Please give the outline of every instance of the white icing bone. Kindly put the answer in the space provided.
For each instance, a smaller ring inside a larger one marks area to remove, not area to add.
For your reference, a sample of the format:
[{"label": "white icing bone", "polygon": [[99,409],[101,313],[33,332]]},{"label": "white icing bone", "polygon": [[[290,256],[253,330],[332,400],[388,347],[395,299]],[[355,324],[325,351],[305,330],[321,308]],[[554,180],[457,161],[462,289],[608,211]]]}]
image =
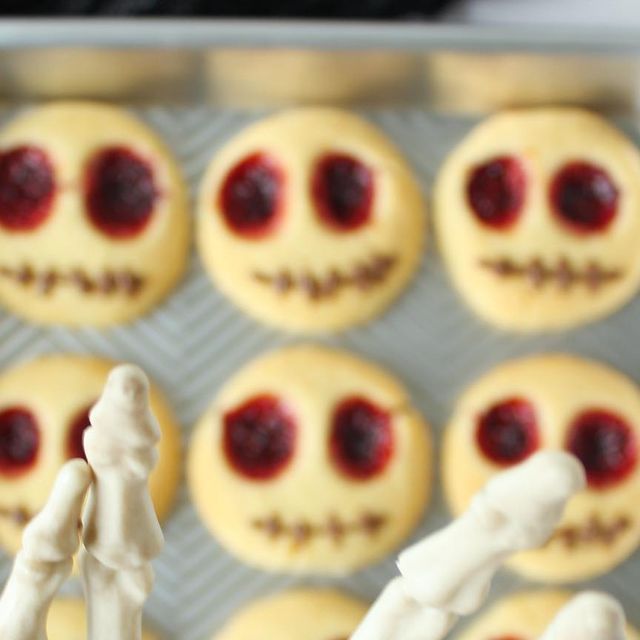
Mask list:
[{"label": "white icing bone", "polygon": [[516,552],[538,547],[548,541],[561,518],[568,500],[586,486],[585,471],[578,461],[570,455],[559,452],[542,452],[519,466],[496,477],[476,496],[470,509],[449,526],[401,553],[398,564],[402,577],[392,581],[375,603],[351,640],[438,640],[446,634],[460,615],[467,615],[477,610],[487,597],[495,573],[507,557]]},{"label": "white icing bone", "polygon": [[88,607],[89,633],[90,640],[140,640],[142,607],[153,586],[152,559],[159,554],[163,546],[163,536],[148,490],[149,475],[157,461],[156,445],[160,436],[159,426],[149,410],[148,382],[143,372],[133,365],[122,365],[112,371],[100,399],[90,414],[91,427],[85,431],[84,442],[88,461],[94,473],[94,479],[85,513],[84,549],[80,555],[80,565]]},{"label": "white icing bone", "polygon": [[420,603],[460,615],[467,615],[477,610],[485,599],[494,576],[501,564],[512,554],[542,546],[551,537],[561,518],[568,500],[586,486],[585,472],[577,459],[567,453],[546,451],[535,455],[526,462],[494,478],[475,498],[470,509],[448,527],[403,552],[398,560],[398,567],[406,582],[406,592]]},{"label": "white icing bone", "polygon": [[601,593],[587,592],[576,597],[561,611],[546,631],[541,640],[626,640],[626,621],[624,612],[620,604],[610,596]]},{"label": "white icing bone", "polygon": [[46,506],[29,524],[24,531],[21,550],[16,557],[13,569],[0,601],[0,639],[5,640],[46,640],[46,618],[51,602],[59,589],[71,572],[73,565],[73,557],[79,547],[80,517],[85,497],[91,481],[91,471],[83,460],[74,460],[67,463],[59,473]]},{"label": "white icing bone", "polygon": [[395,640],[396,638],[404,640],[438,640],[447,634],[456,621],[455,615],[434,608],[422,606],[407,594],[405,581],[399,577],[390,582],[371,608],[355,633],[351,636],[351,640]]}]

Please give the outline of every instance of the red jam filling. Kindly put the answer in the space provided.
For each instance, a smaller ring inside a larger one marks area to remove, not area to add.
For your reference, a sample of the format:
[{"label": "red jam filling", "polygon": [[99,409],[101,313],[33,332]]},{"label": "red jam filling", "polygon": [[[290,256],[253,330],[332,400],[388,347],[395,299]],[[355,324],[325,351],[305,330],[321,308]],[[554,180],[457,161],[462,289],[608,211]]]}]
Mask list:
[{"label": "red jam filling", "polygon": [[351,397],[340,403],[334,411],[330,440],[330,455],[336,467],[352,480],[367,480],[382,473],[390,462],[394,447],[391,417],[389,413],[366,399],[358,397]]},{"label": "red jam filling", "polygon": [[374,179],[372,170],[354,157],[346,154],[332,153],[320,158],[315,168],[311,184],[312,196],[320,217],[331,229],[341,232],[349,232],[360,228],[368,223],[372,216],[372,208],[374,193]]},{"label": "red jam filling", "polygon": [[9,231],[24,232],[33,230],[42,224],[50,214],[55,193],[55,182],[53,165],[47,155],[43,150],[33,146],[22,146],[0,153],[0,226]]},{"label": "red jam filling", "polygon": [[517,464],[525,460],[539,448],[539,432],[536,415],[533,405],[526,400],[519,398],[512,398],[493,405],[478,420],[476,435],[477,443],[483,454],[492,462],[501,466],[509,466]]},{"label": "red jam filling", "polygon": [[225,414],[223,420],[223,446],[226,457],[231,467],[243,476],[251,480],[270,480],[282,473],[292,459],[295,450],[297,430],[295,418],[280,398],[270,395],[262,395],[253,398]]},{"label": "red jam filling", "polygon": [[467,199],[470,207],[479,222],[485,226],[498,230],[504,230],[514,225],[520,216],[525,199],[526,191],[526,174],[521,162],[516,157],[508,156],[501,156],[493,159],[483,164],[473,168],[467,182]]}]

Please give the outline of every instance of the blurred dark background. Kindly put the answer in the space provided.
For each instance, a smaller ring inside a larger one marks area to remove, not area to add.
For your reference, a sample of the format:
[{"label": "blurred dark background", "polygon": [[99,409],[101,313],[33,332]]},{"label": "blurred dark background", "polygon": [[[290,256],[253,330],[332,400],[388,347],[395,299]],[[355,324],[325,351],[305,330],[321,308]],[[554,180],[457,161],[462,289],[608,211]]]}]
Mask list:
[{"label": "blurred dark background", "polygon": [[11,16],[46,15],[60,15],[151,16],[155,15],[176,16],[265,17],[291,17],[361,19],[391,19],[418,20],[435,16],[445,5],[452,4],[451,0],[0,0],[0,15]]}]

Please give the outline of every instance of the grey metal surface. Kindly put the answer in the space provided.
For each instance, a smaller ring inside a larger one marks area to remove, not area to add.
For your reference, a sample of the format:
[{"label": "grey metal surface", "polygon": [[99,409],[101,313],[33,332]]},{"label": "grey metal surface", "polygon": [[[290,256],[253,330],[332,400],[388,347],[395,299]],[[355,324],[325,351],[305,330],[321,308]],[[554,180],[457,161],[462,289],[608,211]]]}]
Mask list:
[{"label": "grey metal surface", "polygon": [[[416,403],[439,433],[460,391],[483,371],[506,358],[549,350],[564,350],[601,359],[640,379],[640,351],[631,347],[640,343],[640,299],[606,321],[568,333],[529,338],[496,332],[472,317],[453,291],[431,241],[420,271],[410,288],[388,314],[365,327],[324,340],[372,358],[399,375],[406,382]],[[0,311],[0,367],[32,355],[57,351],[94,353],[140,363],[165,389],[183,424],[186,443],[194,422],[229,375],[250,358],[270,348],[294,341],[289,337],[260,326],[232,307],[209,283],[195,254],[187,277],[161,308],[132,325],[107,331],[36,328]],[[207,640],[234,609],[252,598],[292,584],[310,583],[282,576],[273,576],[249,569],[226,554],[201,526],[183,489],[180,503],[167,525],[167,550],[157,564],[159,583],[148,608],[150,619],[172,639]],[[173,110],[159,107],[139,111],[168,140],[181,162],[194,189],[212,153],[245,124],[261,114],[199,108]],[[471,119],[436,116],[417,109],[365,112],[403,148],[414,167],[427,194],[442,158],[472,125]],[[595,584],[621,597],[633,621],[640,625],[640,556]],[[372,599],[394,571],[392,559],[333,584]],[[416,536],[443,526],[448,518],[439,490]],[[507,593],[524,584],[515,576],[505,571],[497,581],[494,596]],[[627,122],[626,129],[640,141],[640,131]]]},{"label": "grey metal surface", "polygon": [[0,100],[12,102],[67,97],[90,97],[140,103],[182,105],[204,104],[243,107],[331,101],[340,104],[389,104],[476,113],[507,105],[573,102],[629,113],[638,111],[640,79],[640,30],[634,29],[487,27],[417,24],[344,24],[175,20],[1,20],[0,25]]}]

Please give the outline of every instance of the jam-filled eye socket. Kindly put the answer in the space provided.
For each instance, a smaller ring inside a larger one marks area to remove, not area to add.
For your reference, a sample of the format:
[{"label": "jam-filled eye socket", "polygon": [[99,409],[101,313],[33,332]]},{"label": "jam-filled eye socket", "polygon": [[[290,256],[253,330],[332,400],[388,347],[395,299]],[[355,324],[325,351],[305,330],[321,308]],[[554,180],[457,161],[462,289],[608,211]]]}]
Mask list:
[{"label": "jam-filled eye socket", "polygon": [[90,425],[89,413],[94,403],[80,410],[72,419],[69,425],[67,440],[67,454],[69,458],[78,458],[86,460],[86,456],[84,448],[83,437],[85,431]]},{"label": "jam-filled eye socket", "polygon": [[153,168],[149,162],[130,149],[123,146],[116,146],[103,149],[94,155],[88,163],[85,175],[85,204],[89,219],[96,228],[113,239],[125,239],[134,237],[142,233],[150,222],[160,192],[155,180]]},{"label": "jam-filled eye socket", "polygon": [[51,211],[55,193],[55,181],[53,165],[44,150],[33,146],[21,146],[0,153],[0,226],[9,231],[24,232],[33,230],[45,222]]},{"label": "jam-filled eye socket", "polygon": [[359,160],[349,155],[341,153],[332,153],[319,158],[312,177],[311,189],[312,197],[321,220],[334,231],[345,232],[357,230],[367,224],[372,219],[372,207],[374,195],[374,180],[373,171]]},{"label": "jam-filled eye socket", "polygon": [[585,162],[572,162],[561,168],[554,177],[550,187],[550,199],[553,212],[560,221],[571,230],[580,234],[592,234],[605,231],[613,221],[616,216],[618,208],[619,191],[613,180],[605,170],[597,165]]},{"label": "jam-filled eye socket", "polygon": [[226,413],[223,418],[223,447],[228,462],[233,469],[241,475],[251,480],[271,480],[281,474],[292,460],[295,450],[297,435],[297,427],[294,415],[282,400],[272,395],[262,395],[253,398],[236,408]]},{"label": "jam-filled eye socket", "polygon": [[570,428],[566,448],[581,461],[586,470],[589,486],[594,489],[609,489],[621,483],[631,475],[637,466],[638,458],[638,442],[632,427],[621,417],[611,412],[603,410],[590,410],[581,414],[575,419]]},{"label": "jam-filled eye socket", "polygon": [[39,452],[40,442],[40,431],[37,420],[33,413],[24,407],[16,406],[6,408],[0,411],[0,475],[7,477],[16,477],[28,471],[35,463]]},{"label": "jam-filled eye socket", "polygon": [[353,480],[368,480],[382,473],[390,462],[394,448],[394,443],[391,417],[388,412],[371,402],[361,397],[350,397],[341,402],[334,411],[331,428],[329,447],[332,461],[341,472]]},{"label": "jam-filled eye socket", "polygon": [[224,180],[219,196],[219,205],[225,222],[230,231],[239,236],[249,239],[259,239],[273,233],[277,228],[282,218],[285,180],[284,172],[275,158],[265,153],[256,153],[244,159],[234,166]]},{"label": "jam-filled eye socket", "polygon": [[468,203],[477,220],[484,226],[497,230],[505,230],[513,226],[519,218],[525,201],[526,193],[526,174],[521,161],[513,156],[500,156],[474,167],[469,174],[466,189],[466,194]]},{"label": "jam-filled eye socket", "polygon": [[540,437],[535,409],[529,401],[521,398],[511,398],[495,404],[479,417],[476,430],[476,438],[478,446],[487,459],[493,463],[502,466],[510,466],[522,462],[535,452],[540,447]]}]

